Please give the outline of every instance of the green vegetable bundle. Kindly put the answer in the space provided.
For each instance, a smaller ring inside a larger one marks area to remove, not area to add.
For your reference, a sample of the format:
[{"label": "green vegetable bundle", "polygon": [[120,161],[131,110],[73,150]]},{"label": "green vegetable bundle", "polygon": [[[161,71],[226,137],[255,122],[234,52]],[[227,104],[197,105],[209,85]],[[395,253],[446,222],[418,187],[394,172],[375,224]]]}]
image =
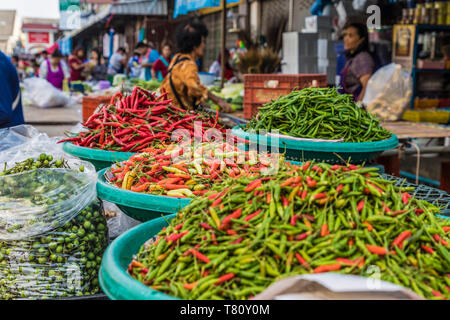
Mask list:
[{"label": "green vegetable bundle", "polygon": [[421,296],[432,299],[450,298],[450,278],[447,274],[450,269],[449,241],[450,221],[434,216],[440,209],[427,202],[415,199],[407,193],[411,189],[399,187],[380,177],[375,168],[364,168],[307,162],[301,166],[280,163],[280,169],[275,176],[258,176],[227,180],[215,186],[212,192],[193,200],[190,205],[181,210],[165,229],[143,246],[127,270],[135,278],[154,289],[183,299],[247,299],[261,292],[278,279],[294,275],[334,271],[339,273],[370,276],[376,267],[382,279],[411,289]]},{"label": "green vegetable bundle", "polygon": [[267,104],[260,108],[257,115],[249,122],[248,127],[257,131],[264,129],[268,132],[278,129],[280,134],[304,138],[334,140],[341,139],[345,142],[365,142],[385,140],[391,136],[391,132],[379,126],[379,120],[369,113],[356,105],[351,95],[339,94],[336,88],[308,88],[298,91],[293,91],[289,94]]}]

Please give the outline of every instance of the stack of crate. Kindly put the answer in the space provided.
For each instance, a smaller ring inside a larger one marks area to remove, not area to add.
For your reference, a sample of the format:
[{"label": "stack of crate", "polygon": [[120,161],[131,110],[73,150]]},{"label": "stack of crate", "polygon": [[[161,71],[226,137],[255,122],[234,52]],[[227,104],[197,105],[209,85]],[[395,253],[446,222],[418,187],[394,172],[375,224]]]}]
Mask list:
[{"label": "stack of crate", "polygon": [[318,72],[322,73],[327,75],[327,80],[328,84],[336,84],[337,57],[335,49],[335,45],[339,42],[333,40],[325,39],[318,39]]},{"label": "stack of crate", "polygon": [[305,28],[303,28],[301,33],[295,32],[291,32],[283,33],[283,57],[282,72],[286,74],[303,73],[318,73],[327,75],[327,83],[334,85],[336,82],[336,73],[337,57],[334,48],[336,41],[331,40],[332,28],[332,24],[331,17],[327,16],[311,16],[305,18]]}]

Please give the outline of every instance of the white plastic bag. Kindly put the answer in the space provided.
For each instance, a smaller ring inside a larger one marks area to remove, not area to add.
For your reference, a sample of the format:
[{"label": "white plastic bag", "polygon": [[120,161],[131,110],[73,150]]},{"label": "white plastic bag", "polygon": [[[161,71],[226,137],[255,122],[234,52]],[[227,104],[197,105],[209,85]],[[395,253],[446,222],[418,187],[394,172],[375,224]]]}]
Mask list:
[{"label": "white plastic bag", "polygon": [[27,94],[30,100],[32,105],[43,108],[54,107],[62,107],[70,102],[70,98],[65,92],[61,91],[54,87],[54,86],[44,79],[38,78],[29,78],[24,80],[24,84],[26,89]]},{"label": "white plastic bag", "polygon": [[395,121],[401,119],[402,116],[409,104],[412,92],[412,83],[410,74],[402,70],[401,65],[393,63],[391,63],[377,70],[369,80],[364,97],[362,101],[369,112],[375,115],[382,120]]}]

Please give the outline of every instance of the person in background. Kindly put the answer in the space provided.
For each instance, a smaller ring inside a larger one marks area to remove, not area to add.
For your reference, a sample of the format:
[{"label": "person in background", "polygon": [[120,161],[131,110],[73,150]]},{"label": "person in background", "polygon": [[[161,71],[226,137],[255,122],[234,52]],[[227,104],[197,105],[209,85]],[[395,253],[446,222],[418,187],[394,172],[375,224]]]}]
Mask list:
[{"label": "person in background", "polygon": [[124,74],[125,70],[125,66],[127,62],[126,59],[126,52],[125,48],[121,47],[119,47],[117,51],[113,54],[111,56],[109,61],[108,70],[108,74],[111,75],[120,74]]},{"label": "person in background", "polygon": [[0,124],[0,128],[5,128],[20,125],[25,123],[23,114],[21,96],[21,92],[17,70],[8,57],[0,50]]},{"label": "person in background", "polygon": [[[234,77],[234,72],[230,64],[229,65],[230,53],[227,48],[226,50],[225,48],[225,74],[224,79],[229,80]],[[213,62],[209,69],[209,73],[215,74],[216,78],[221,76],[221,53],[219,53],[218,58],[217,60]]]},{"label": "person in background", "polygon": [[40,64],[48,59],[48,52],[46,50],[42,50],[44,51],[40,52],[39,58],[38,60],[39,64]]},{"label": "person in background", "polygon": [[161,56],[157,59],[153,65],[151,70],[152,78],[153,79],[163,80],[167,74],[169,65],[170,65],[171,59],[172,49],[170,43],[165,43],[167,44],[162,45]]},{"label": "person in background", "polygon": [[86,64],[82,63],[85,56],[85,51],[83,47],[79,46],[75,48],[70,56],[68,61],[70,69],[70,80],[73,81],[77,81],[84,80],[84,77],[82,76],[82,72],[86,65]]},{"label": "person in background", "polygon": [[40,65],[36,59],[32,59],[31,62],[31,66],[32,70],[31,75],[33,77],[39,77],[39,73]]},{"label": "person in background", "polygon": [[[141,54],[140,60],[140,64],[142,68],[142,71],[141,78],[147,81],[148,81],[152,78],[151,69],[153,65],[159,57],[159,54],[157,50],[153,49],[151,45],[147,45],[146,51],[145,52]],[[138,45],[139,47],[139,42]]]},{"label": "person in background", "polygon": [[218,105],[223,112],[227,112],[231,111],[231,106],[224,100],[211,93],[200,81],[196,60],[204,55],[205,43],[205,39],[208,34],[208,31],[204,23],[198,20],[193,20],[179,25],[175,34],[177,45],[180,52],[173,57],[169,67],[168,72],[160,87],[168,92],[168,98],[172,99],[173,103],[185,109],[193,110],[208,98]]},{"label": "person in background", "polygon": [[104,64],[104,60],[102,64],[102,61],[99,49],[92,49],[90,55],[90,59],[87,65],[87,66],[91,80],[95,81],[106,80],[107,74],[107,65]]},{"label": "person in background", "polygon": [[348,23],[344,28],[344,47],[347,60],[341,72],[341,85],[344,93],[352,94],[356,102],[363,99],[368,82],[375,69],[375,64],[374,60],[369,52],[369,48],[368,31],[366,25],[361,23]]},{"label": "person in background", "polygon": [[131,57],[129,58],[127,66],[128,68],[128,73],[130,77],[135,78],[139,78],[141,72],[141,68],[139,62],[140,56],[141,54],[137,47],[136,49]]},{"label": "person in background", "polygon": [[51,55],[51,57],[41,64],[40,68],[39,73],[40,78],[45,79],[49,82],[56,88],[62,90],[63,88],[63,83],[64,79],[69,79],[71,76],[68,66],[62,61],[63,56],[59,50],[55,49]]}]

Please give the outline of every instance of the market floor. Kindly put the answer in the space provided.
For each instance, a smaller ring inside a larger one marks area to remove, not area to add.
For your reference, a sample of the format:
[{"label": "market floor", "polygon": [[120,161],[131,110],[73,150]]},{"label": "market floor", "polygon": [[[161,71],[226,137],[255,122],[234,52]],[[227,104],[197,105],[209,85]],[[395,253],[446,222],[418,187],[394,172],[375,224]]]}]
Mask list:
[{"label": "market floor", "polygon": [[75,125],[81,121],[81,104],[73,104],[60,108],[42,108],[30,106],[24,106],[23,109],[26,123],[32,125],[41,132],[45,132],[50,136],[64,136],[65,131],[70,131]]}]

